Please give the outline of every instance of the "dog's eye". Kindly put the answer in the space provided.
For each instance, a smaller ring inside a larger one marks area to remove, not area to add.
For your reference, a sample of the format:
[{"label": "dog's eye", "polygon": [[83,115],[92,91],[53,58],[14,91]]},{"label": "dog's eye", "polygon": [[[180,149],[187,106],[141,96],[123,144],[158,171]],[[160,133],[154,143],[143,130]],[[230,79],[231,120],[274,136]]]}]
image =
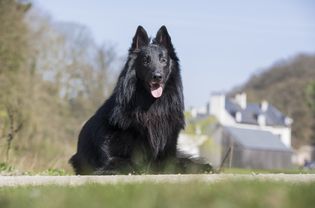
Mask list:
[{"label": "dog's eye", "polygon": [[167,59],[162,57],[160,59],[161,64],[162,63],[166,63],[167,61]]},{"label": "dog's eye", "polygon": [[143,59],[143,64],[149,64],[151,60],[152,59],[148,56],[145,56]]}]

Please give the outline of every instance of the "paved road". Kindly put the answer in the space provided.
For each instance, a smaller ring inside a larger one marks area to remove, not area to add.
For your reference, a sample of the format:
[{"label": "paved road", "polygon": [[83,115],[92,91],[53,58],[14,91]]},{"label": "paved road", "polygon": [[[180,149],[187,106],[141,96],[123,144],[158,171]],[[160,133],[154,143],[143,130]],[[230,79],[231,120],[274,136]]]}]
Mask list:
[{"label": "paved road", "polygon": [[234,180],[249,180],[272,181],[281,181],[295,183],[300,183],[315,182],[315,174],[255,174],[251,175],[239,174],[205,174],[201,175],[130,175],[108,176],[0,176],[0,187],[9,186],[37,185],[48,185],[52,184],[59,185],[81,185],[89,183],[109,184],[126,183],[140,183],[144,182],[163,183],[183,183],[193,181],[199,181],[207,183],[212,183],[221,181]]}]

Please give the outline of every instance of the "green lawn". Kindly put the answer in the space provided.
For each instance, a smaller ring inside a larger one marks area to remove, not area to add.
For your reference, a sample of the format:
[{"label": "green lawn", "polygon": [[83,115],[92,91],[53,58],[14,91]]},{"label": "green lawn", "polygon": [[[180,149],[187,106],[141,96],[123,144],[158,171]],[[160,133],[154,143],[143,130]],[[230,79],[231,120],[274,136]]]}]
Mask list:
[{"label": "green lawn", "polygon": [[270,174],[277,173],[294,174],[315,174],[315,170],[311,170],[305,169],[307,170],[295,168],[296,169],[274,170],[251,169],[233,168],[224,168],[218,173],[224,173],[241,174]]},{"label": "green lawn", "polygon": [[315,183],[302,183],[298,184],[274,182],[234,181],[220,182],[207,184],[198,182],[193,183],[171,184],[156,184],[152,183],[136,184],[100,185],[95,184],[73,187],[51,186],[36,186],[8,188],[0,188],[0,208],[21,208],[25,207],[46,208],[55,207],[62,208],[68,208],[72,207],[81,208],[112,207],[144,208],[153,207],[168,208],[166,207],[178,208],[219,207],[265,208],[274,207],[296,208],[315,207]]}]

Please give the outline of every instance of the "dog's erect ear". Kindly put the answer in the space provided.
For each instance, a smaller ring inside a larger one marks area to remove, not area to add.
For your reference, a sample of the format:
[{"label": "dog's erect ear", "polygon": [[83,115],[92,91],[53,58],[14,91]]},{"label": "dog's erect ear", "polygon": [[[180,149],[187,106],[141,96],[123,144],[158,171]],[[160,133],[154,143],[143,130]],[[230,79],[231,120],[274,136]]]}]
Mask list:
[{"label": "dog's erect ear", "polygon": [[164,47],[168,50],[170,56],[173,60],[178,61],[177,54],[176,56],[175,50],[172,44],[171,39],[165,26],[163,25],[159,30],[156,35],[155,39],[153,41],[154,44],[156,44],[160,45]]},{"label": "dog's erect ear", "polygon": [[173,49],[172,42],[171,44],[171,39],[165,26],[163,25],[159,30],[157,33],[156,37],[154,42],[157,44],[164,46],[167,49]]},{"label": "dog's erect ear", "polygon": [[136,32],[135,37],[134,35],[132,45],[130,50],[132,51],[135,50],[139,49],[144,46],[149,44],[149,39],[147,33],[143,27],[139,25]]}]

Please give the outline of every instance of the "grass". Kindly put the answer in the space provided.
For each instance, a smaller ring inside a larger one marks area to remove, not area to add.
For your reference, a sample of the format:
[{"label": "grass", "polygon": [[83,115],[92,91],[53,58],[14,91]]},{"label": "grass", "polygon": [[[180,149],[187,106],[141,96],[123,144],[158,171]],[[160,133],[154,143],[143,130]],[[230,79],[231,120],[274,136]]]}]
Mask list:
[{"label": "grass", "polygon": [[297,169],[299,168],[294,169],[276,170],[277,169],[269,170],[249,169],[235,168],[223,168],[220,173],[224,173],[241,174],[274,174],[278,173],[291,174],[315,174],[315,170],[303,169]]},{"label": "grass", "polygon": [[[3,175],[35,175],[56,176],[60,176],[71,175],[75,174],[71,171],[69,171],[64,169],[54,168],[49,168],[45,170],[39,171],[31,171],[23,172],[18,170],[13,166],[7,163],[1,162],[0,163],[0,176]],[[278,170],[264,170],[252,169],[230,168],[223,168],[222,170],[218,171],[215,170],[212,172],[217,173],[221,173],[242,174],[262,174],[275,173],[296,174],[315,174],[315,170],[302,169],[294,168],[296,169]]]},{"label": "grass", "polygon": [[53,168],[49,168],[45,170],[41,171],[33,171],[23,172],[18,170],[13,166],[10,165],[10,164],[2,162],[1,164],[0,162],[0,176],[3,175],[12,175],[10,176],[19,175],[35,175],[54,176],[59,176],[72,175],[73,173],[69,171],[67,171],[63,169]]},{"label": "grass", "polygon": [[203,207],[230,207],[235,208],[240,207],[244,208],[277,207],[293,208],[298,207],[314,207],[315,201],[315,183],[304,183],[298,184],[274,182],[244,181],[227,181],[208,184],[197,182],[193,183],[173,184],[156,184],[152,183],[134,184],[101,185],[93,184],[74,187],[48,186],[35,186],[7,188],[0,188],[0,208],[16,208],[25,207],[44,208],[56,207],[60,208],[67,207],[85,208],[110,207],[146,208],[151,207],[157,207],[165,208],[170,207],[174,208]]},{"label": "grass", "polygon": [[0,164],[0,173],[3,172],[12,172],[14,169],[14,167],[6,163],[2,162]]}]

